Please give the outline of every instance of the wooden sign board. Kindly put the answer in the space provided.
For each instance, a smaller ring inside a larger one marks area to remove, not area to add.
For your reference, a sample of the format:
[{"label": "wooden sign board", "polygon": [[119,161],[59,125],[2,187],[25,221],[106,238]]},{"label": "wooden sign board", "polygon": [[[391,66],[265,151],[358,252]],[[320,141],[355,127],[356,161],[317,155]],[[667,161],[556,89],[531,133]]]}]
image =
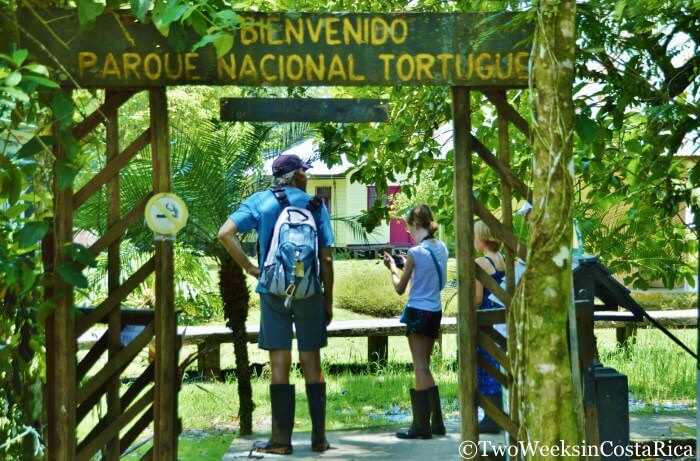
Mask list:
[{"label": "wooden sign board", "polygon": [[230,52],[219,58],[211,44],[191,52],[192,46],[201,39],[192,30],[187,33],[185,50],[174,50],[152,25],[137,22],[128,16],[122,17],[121,24],[110,14],[101,15],[92,31],[80,31],[76,10],[36,9],[44,23],[24,8],[19,13],[21,27],[44,45],[45,50],[29,38],[22,43],[53,68],[57,59],[63,66],[59,76],[66,86],[104,87],[132,87],[180,85],[302,86],[379,86],[412,85],[469,86],[503,88],[526,87],[528,80],[528,64],[533,27],[504,28],[495,33],[486,33],[512,20],[514,13],[504,13],[491,17],[483,13],[266,13],[240,12],[244,25],[234,32],[234,45]]},{"label": "wooden sign board", "polygon": [[377,99],[335,99],[317,98],[311,99],[289,98],[222,98],[221,103],[221,110],[220,117],[221,121],[276,122],[333,122],[342,123],[365,122],[382,122],[388,120],[388,102]]}]

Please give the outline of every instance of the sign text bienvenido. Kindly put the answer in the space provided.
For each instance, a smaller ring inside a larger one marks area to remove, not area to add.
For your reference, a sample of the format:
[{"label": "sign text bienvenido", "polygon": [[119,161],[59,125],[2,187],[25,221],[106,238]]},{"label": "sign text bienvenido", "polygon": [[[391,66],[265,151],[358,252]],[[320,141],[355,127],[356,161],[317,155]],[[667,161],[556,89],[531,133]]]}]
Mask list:
[{"label": "sign text bienvenido", "polygon": [[[185,51],[174,51],[153,26],[125,20],[123,24],[127,36],[111,14],[100,17],[94,29],[86,32],[80,31],[76,13],[59,10],[40,11],[53,31],[25,11],[20,15],[23,26],[44,44],[51,54],[64,66],[64,84],[91,87],[124,87],[178,85],[309,86],[331,85],[348,86],[438,85],[445,86],[520,87],[527,85],[530,29],[505,29],[493,34],[493,28],[508,22],[513,16],[505,13],[486,21],[487,15],[476,13],[240,13],[245,22],[234,34],[234,45],[230,52],[218,58],[212,45],[190,51],[199,38],[193,31],[187,37]],[[39,56],[46,55],[29,40],[25,43]]]}]

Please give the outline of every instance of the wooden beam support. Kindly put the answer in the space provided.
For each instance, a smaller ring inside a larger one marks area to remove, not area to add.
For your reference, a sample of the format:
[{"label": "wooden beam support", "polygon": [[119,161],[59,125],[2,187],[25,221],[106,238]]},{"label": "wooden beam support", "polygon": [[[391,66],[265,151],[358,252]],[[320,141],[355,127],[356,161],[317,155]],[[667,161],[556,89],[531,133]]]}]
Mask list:
[{"label": "wooden beam support", "polygon": [[381,363],[386,364],[388,360],[388,336],[368,336],[368,361],[372,363]]},{"label": "wooden beam support", "polygon": [[501,427],[507,431],[512,438],[512,440],[517,440],[518,427],[513,422],[506,414],[487,399],[483,394],[479,393],[478,396],[478,403],[491,418]]},{"label": "wooden beam support", "polygon": [[500,116],[502,116],[505,120],[510,122],[530,140],[532,140],[532,131],[529,124],[520,114],[516,109],[511,106],[507,100],[505,92],[489,91],[484,91],[483,93],[489,101],[493,103],[496,107]]},{"label": "wooden beam support", "polygon": [[79,142],[82,139],[92,131],[106,118],[108,113],[115,111],[133,96],[137,92],[131,91],[126,91],[122,90],[117,92],[113,92],[107,96],[105,102],[72,129],[72,133]]},{"label": "wooden beam support", "polygon": [[111,422],[111,424],[102,426],[99,424],[95,427],[80,445],[78,454],[76,459],[79,461],[90,461],[100,448],[104,446],[106,442],[113,438],[118,437],[119,431],[125,427],[145,409],[153,402],[153,393],[152,390],[145,394],[133,405],[123,413],[121,413],[115,421],[108,418],[102,420]]},{"label": "wooden beam support", "polygon": [[123,151],[115,157],[108,161],[108,163],[73,196],[73,204],[75,211],[79,208],[95,193],[105,184],[118,175],[122,168],[124,168],[135,155],[147,146],[150,140],[150,129],[147,129],[138,137]]},{"label": "wooden beam support", "polygon": [[507,375],[502,372],[483,356],[479,355],[477,359],[477,364],[482,368],[490,375],[500,383],[504,388],[509,389],[509,380]]},{"label": "wooden beam support", "polygon": [[[156,337],[155,342],[156,358],[154,420],[154,447],[153,460],[171,460],[177,458],[177,392],[175,384],[178,380],[177,365],[176,329],[176,318],[174,306],[174,287],[173,242],[163,239],[155,241],[156,280],[155,285],[156,307]],[[165,88],[154,88],[149,91],[151,139],[153,174],[153,193],[172,192],[167,99]]]},{"label": "wooden beam support", "polygon": [[492,293],[500,300],[503,302],[505,306],[509,306],[512,300],[512,296],[503,289],[488,273],[475,263],[474,262],[475,269],[475,273],[478,280]]},{"label": "wooden beam support", "polygon": [[309,99],[291,98],[221,98],[220,117],[222,121],[269,122],[328,122],[347,123],[368,122],[383,122],[388,120],[389,110],[388,101],[377,99],[340,99],[318,98]]},{"label": "wooden beam support", "polygon": [[497,343],[491,338],[480,330],[479,330],[477,334],[478,345],[488,352],[509,374],[511,370],[510,361],[505,351],[499,347]]},{"label": "wooden beam support", "polygon": [[477,323],[478,327],[482,327],[491,326],[500,323],[504,323],[506,318],[506,308],[495,308],[497,309],[479,310],[477,312]]},{"label": "wooden beam support", "polygon": [[152,194],[149,194],[122,218],[117,221],[92,245],[88,249],[96,256],[97,256],[108,247],[119,240],[130,227],[140,219],[143,219],[145,207]]},{"label": "wooden beam support", "polygon": [[504,164],[500,159],[493,155],[489,149],[475,137],[470,134],[471,140],[474,150],[492,169],[498,173],[501,178],[508,182],[509,186],[523,198],[531,202],[532,202],[532,192],[530,188],[513,173],[509,166]]},{"label": "wooden beam support", "polygon": [[80,387],[76,402],[80,404],[88,399],[95,393],[104,388],[105,383],[112,377],[119,374],[144,347],[150,342],[154,335],[155,326],[152,324],[147,327],[132,341],[112,358],[103,369],[94,376],[86,383]]},{"label": "wooden beam support", "polygon": [[480,326],[480,331],[492,339],[501,349],[506,350],[507,345],[505,337],[498,331],[492,326]]},{"label": "wooden beam support", "polygon": [[125,298],[155,270],[155,258],[151,258],[112,293],[96,308],[84,317],[79,320],[75,329],[76,333],[76,338],[84,333],[91,327],[106,317],[114,308],[118,307]]},{"label": "wooden beam support", "polygon": [[[111,164],[119,155],[120,146],[119,121],[118,108],[109,107],[105,113],[106,117],[106,157],[107,165]],[[112,228],[120,220],[120,195],[119,168],[116,174],[107,182],[106,187],[107,229]],[[108,246],[107,275],[107,282],[108,294],[114,293],[120,286],[121,259],[120,254],[120,239],[116,240]],[[106,334],[108,338],[108,359],[110,364],[123,347],[121,340],[121,319],[119,305],[108,314],[108,330]],[[113,421],[118,419],[121,413],[120,398],[120,374],[115,374],[109,381],[107,385],[107,421]],[[108,442],[102,458],[106,461],[119,461],[120,456],[119,437],[118,430],[115,437]],[[106,93],[106,99],[117,95],[109,89]]]},{"label": "wooden beam support", "polygon": [[148,426],[153,420],[153,405],[151,405],[124,435],[121,440],[121,454],[123,455],[136,439]]},{"label": "wooden beam support", "polygon": [[458,309],[459,396],[461,440],[477,443],[479,439],[476,399],[477,390],[476,373],[476,346],[477,340],[476,311],[473,305],[475,294],[474,249],[474,224],[473,220],[474,210],[472,162],[470,92],[468,87],[453,87],[454,179],[455,203],[455,230],[457,247]]},{"label": "wooden beam support", "polygon": [[107,335],[105,332],[77,365],[76,372],[76,382],[81,382],[88,372],[95,364],[102,355],[107,349]]},{"label": "wooden beam support", "polygon": [[[50,448],[48,452],[49,460],[62,461],[71,461],[75,459],[76,441],[76,421],[75,417],[76,397],[76,348],[75,321],[72,312],[74,305],[73,287],[63,278],[57,270],[66,259],[63,249],[64,245],[73,241],[73,187],[59,188],[58,163],[68,155],[58,141],[54,145],[55,160],[54,165],[54,226],[53,230],[54,244],[53,279],[54,283],[53,290],[55,307],[47,321],[47,329],[51,332],[46,336],[51,339],[47,344],[47,356],[51,357],[50,363],[53,369],[48,374],[54,380],[47,385],[48,397],[48,444]],[[54,127],[54,139],[59,140],[57,123]],[[72,98],[72,93],[68,91],[68,97]]]}]

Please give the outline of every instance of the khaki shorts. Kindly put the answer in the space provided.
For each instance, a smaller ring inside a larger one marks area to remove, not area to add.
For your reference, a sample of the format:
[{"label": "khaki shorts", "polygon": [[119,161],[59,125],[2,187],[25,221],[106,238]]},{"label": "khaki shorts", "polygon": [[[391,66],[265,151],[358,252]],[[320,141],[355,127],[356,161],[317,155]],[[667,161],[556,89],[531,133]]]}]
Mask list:
[{"label": "khaki shorts", "polygon": [[296,332],[298,351],[315,351],[327,345],[326,317],[322,292],[310,298],[292,301],[291,308],[284,307],[284,298],[274,295],[260,293],[261,311],[259,341],[259,348],[266,350],[291,350],[293,334],[292,324]]}]

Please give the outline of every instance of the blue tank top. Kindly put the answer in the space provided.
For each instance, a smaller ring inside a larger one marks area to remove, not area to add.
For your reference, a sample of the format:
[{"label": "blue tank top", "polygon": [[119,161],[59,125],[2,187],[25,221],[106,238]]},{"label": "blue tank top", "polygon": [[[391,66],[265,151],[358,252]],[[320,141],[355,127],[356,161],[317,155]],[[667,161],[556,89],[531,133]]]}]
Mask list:
[{"label": "blue tank top", "polygon": [[[484,286],[483,289],[482,305],[478,308],[484,310],[504,307],[490,299],[491,292]],[[485,256],[485,257],[493,267],[495,271],[491,276],[499,285],[503,280],[505,276],[505,271],[499,270],[494,262],[489,256]]]}]

